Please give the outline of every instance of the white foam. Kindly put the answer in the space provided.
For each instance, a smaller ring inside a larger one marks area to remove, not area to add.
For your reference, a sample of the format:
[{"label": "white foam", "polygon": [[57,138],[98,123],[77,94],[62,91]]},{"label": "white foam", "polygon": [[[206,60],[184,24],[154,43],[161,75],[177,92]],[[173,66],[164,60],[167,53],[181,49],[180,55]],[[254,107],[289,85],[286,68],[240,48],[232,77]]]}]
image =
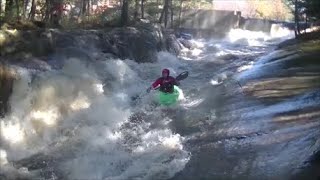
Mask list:
[{"label": "white foam", "polygon": [[231,29],[229,33],[228,34],[228,38],[230,42],[240,44],[252,46],[258,46],[262,45],[262,42],[270,39],[270,36],[263,32],[256,32],[247,30],[237,29]]},{"label": "white foam", "polygon": [[5,150],[1,149],[0,150],[0,166],[4,165],[8,163],[7,156],[7,154]]},{"label": "white foam", "polygon": [[250,64],[244,65],[242,66],[237,69],[237,72],[241,72],[252,68],[254,63],[253,62],[252,60],[251,62],[248,63]]},{"label": "white foam", "polygon": [[[135,129],[121,129],[122,124],[128,121],[133,112],[129,104],[131,95],[135,93],[140,92],[150,85],[155,77],[160,77],[161,68],[172,66],[172,74],[176,74],[175,68],[184,66],[177,60],[165,53],[160,53],[161,62],[153,64],[148,63],[141,65],[129,60],[122,61],[116,59],[107,61],[98,69],[85,65],[77,59],[69,59],[61,71],[49,71],[40,73],[31,81],[30,74],[24,70],[19,70],[21,77],[14,85],[13,93],[10,103],[14,106],[11,113],[1,120],[1,153],[5,152],[7,156],[1,156],[1,163],[5,164],[25,158],[29,158],[34,154],[43,153],[55,157],[60,157],[57,166],[64,176],[70,179],[128,179],[135,177],[146,179],[160,175],[167,178],[171,177],[177,172],[183,169],[190,156],[183,148],[181,135],[174,134],[168,129],[161,130],[154,129],[140,129],[148,125],[142,122],[136,126],[140,130],[138,134]],[[126,133],[135,134],[138,141],[133,144],[129,143]],[[19,177],[21,172],[8,167],[3,174],[14,173]],[[25,174],[31,174],[24,169]],[[138,152],[139,148],[144,150]]]},{"label": "white foam", "polygon": [[3,136],[6,141],[8,141],[13,144],[18,143],[24,140],[24,133],[22,128],[20,124],[15,122],[10,121],[8,122],[1,121],[1,136]]},{"label": "white foam", "polygon": [[294,31],[282,26],[283,25],[277,24],[272,24],[270,32],[270,36],[273,38],[294,38],[295,36]]}]

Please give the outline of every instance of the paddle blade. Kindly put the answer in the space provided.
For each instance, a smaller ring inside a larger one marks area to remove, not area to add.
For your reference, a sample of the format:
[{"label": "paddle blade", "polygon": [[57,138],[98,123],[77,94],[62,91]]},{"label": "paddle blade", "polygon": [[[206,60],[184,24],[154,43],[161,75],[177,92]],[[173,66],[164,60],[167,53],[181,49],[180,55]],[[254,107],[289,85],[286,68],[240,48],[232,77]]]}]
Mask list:
[{"label": "paddle blade", "polygon": [[188,71],[184,71],[186,72],[183,72],[176,77],[176,80],[179,81],[186,79],[188,76]]}]

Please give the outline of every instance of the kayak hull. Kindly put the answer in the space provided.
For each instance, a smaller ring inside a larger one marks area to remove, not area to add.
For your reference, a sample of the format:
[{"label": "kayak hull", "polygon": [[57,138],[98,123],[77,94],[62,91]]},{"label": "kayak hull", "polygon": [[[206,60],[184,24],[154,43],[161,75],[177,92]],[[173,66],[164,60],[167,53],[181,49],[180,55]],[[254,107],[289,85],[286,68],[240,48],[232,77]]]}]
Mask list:
[{"label": "kayak hull", "polygon": [[180,92],[178,91],[181,91],[179,87],[178,86],[174,86],[174,92],[172,93],[167,93],[159,91],[158,98],[159,103],[162,105],[166,106],[175,105],[178,101]]}]

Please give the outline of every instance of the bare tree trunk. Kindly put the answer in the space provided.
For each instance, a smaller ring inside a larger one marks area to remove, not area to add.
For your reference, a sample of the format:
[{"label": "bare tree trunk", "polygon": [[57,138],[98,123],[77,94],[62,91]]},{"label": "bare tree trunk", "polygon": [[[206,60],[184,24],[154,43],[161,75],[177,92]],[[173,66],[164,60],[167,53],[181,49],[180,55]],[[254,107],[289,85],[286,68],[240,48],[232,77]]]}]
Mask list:
[{"label": "bare tree trunk", "polygon": [[169,6],[169,0],[165,0],[164,9],[164,24],[166,28],[167,26],[168,20]]},{"label": "bare tree trunk", "polygon": [[44,21],[49,22],[50,18],[51,10],[51,5],[50,0],[46,0],[45,3],[45,7],[46,9],[45,14]]},{"label": "bare tree trunk", "polygon": [[87,0],[87,15],[90,16],[91,12],[91,0]]},{"label": "bare tree trunk", "polygon": [[87,9],[87,2],[86,1],[88,0],[82,0],[81,14],[82,17],[85,16]]},{"label": "bare tree trunk", "polygon": [[6,0],[5,9],[5,19],[9,19],[12,18],[13,12],[13,4],[14,4],[13,0]]},{"label": "bare tree trunk", "polygon": [[181,18],[183,6],[183,0],[180,0],[180,4],[179,13],[178,25],[179,29],[181,25]]},{"label": "bare tree trunk", "polygon": [[123,0],[122,4],[121,17],[121,24],[122,26],[126,26],[128,24],[129,16],[128,10],[129,8],[129,0]]},{"label": "bare tree trunk", "polygon": [[298,9],[299,11],[298,4],[298,0],[295,0],[295,37],[297,38],[300,34],[300,29],[299,18],[299,14]]},{"label": "bare tree trunk", "polygon": [[54,26],[59,27],[61,26],[61,22],[62,16],[64,9],[64,7],[63,0],[57,0],[55,6],[55,12],[56,10],[55,15],[54,13],[52,17],[52,21],[54,25]]},{"label": "bare tree trunk", "polygon": [[160,25],[161,24],[163,20],[164,14],[165,9],[163,8],[160,15],[159,20]]},{"label": "bare tree trunk", "polygon": [[170,4],[171,8],[170,6],[171,12],[171,28],[173,28],[174,24],[174,11],[173,4],[173,0],[170,0]]},{"label": "bare tree trunk", "polygon": [[141,0],[141,18],[144,19],[144,4],[145,0]]},{"label": "bare tree trunk", "polygon": [[16,9],[16,13],[18,20],[20,17],[20,9],[19,0],[15,0]]},{"label": "bare tree trunk", "polygon": [[0,0],[0,18],[2,14],[2,0]]},{"label": "bare tree trunk", "polygon": [[139,0],[135,0],[135,7],[134,16],[134,20],[138,20],[138,16],[139,12],[138,14],[139,8]]},{"label": "bare tree trunk", "polygon": [[[160,3],[160,2],[161,1],[157,0],[156,4],[157,6],[157,10],[159,9]],[[157,12],[156,16],[158,17],[159,16],[158,10]],[[161,13],[159,19],[160,22],[160,18],[162,13]]]},{"label": "bare tree trunk", "polygon": [[307,33],[306,29],[308,28],[308,20],[307,13],[305,13],[305,24],[304,33],[306,34]]},{"label": "bare tree trunk", "polygon": [[23,15],[22,13],[23,18],[26,18],[27,16],[27,12],[29,1],[30,0],[25,0],[23,3],[23,13],[22,11]]},{"label": "bare tree trunk", "polygon": [[30,9],[29,20],[30,18],[33,22],[35,16],[36,6],[37,0],[32,0],[31,11]]}]

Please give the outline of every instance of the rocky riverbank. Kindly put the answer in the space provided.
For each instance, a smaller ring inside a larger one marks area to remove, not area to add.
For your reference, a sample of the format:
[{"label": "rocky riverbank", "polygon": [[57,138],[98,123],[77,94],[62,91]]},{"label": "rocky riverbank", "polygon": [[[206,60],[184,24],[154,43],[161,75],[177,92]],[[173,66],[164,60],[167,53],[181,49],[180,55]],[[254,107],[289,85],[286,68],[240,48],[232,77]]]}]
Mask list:
[{"label": "rocky riverbank", "polygon": [[166,50],[175,54],[180,53],[181,45],[175,37],[173,33],[163,29],[159,26],[144,23],[142,24],[138,24],[134,27],[114,28],[110,29],[90,30],[69,30],[47,29],[41,29],[21,31],[14,29],[1,28],[0,33],[0,52],[2,57],[16,55],[20,55],[39,57],[48,55],[56,52],[64,48],[74,47],[86,50],[96,49],[103,53],[124,59],[126,58],[134,60],[138,62],[152,62],[156,60],[156,52]]}]

